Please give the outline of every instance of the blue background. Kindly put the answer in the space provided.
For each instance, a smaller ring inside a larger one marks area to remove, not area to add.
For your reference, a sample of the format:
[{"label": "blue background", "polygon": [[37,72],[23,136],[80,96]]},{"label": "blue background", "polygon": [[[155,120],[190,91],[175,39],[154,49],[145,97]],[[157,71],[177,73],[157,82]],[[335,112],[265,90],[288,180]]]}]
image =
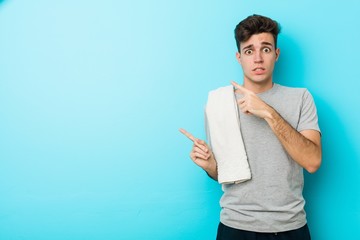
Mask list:
[{"label": "blue background", "polygon": [[359,92],[359,16],[360,3],[354,0],[334,1],[265,1],[145,0],[124,1],[106,0],[101,1],[69,0],[54,1],[40,0],[1,0],[0,5],[0,239],[52,240],[75,239],[157,239],[196,239],[203,240],[214,239],[219,218],[220,185],[208,178],[204,172],[193,164],[188,156],[192,144],[177,131],[182,126],[200,138],[204,138],[203,121],[203,110],[209,90],[229,84],[230,80],[242,81],[241,69],[235,59],[236,48],[232,30],[240,20],[254,13],[266,15],[279,21],[283,28],[278,40],[281,52],[274,78],[276,82],[290,86],[307,87],[313,95],[317,105],[323,137],[323,165],[314,175],[305,174],[305,195],[307,202],[308,219],[314,240],[360,239],[360,185],[359,142],[360,130]]}]

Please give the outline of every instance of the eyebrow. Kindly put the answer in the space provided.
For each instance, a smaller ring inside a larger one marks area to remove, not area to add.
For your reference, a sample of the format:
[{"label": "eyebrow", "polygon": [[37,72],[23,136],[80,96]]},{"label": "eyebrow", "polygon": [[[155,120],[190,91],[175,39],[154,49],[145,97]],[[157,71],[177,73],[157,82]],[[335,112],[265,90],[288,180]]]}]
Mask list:
[{"label": "eyebrow", "polygon": [[262,42],[262,46],[263,45],[273,46],[273,44],[269,42]]},{"label": "eyebrow", "polygon": [[[261,45],[264,45],[273,47],[273,44],[269,42],[263,41],[265,42],[261,42]],[[253,44],[249,44],[251,45],[248,45],[243,48],[242,49],[242,50],[249,49],[253,47]]]}]

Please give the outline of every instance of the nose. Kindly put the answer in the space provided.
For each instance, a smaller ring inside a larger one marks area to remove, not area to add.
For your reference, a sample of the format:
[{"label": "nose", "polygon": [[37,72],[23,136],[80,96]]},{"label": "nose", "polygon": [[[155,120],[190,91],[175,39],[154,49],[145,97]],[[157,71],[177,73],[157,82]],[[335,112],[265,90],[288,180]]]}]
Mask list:
[{"label": "nose", "polygon": [[261,51],[256,51],[256,53],[254,55],[254,62],[257,63],[262,63],[263,62],[263,58],[262,53]]}]

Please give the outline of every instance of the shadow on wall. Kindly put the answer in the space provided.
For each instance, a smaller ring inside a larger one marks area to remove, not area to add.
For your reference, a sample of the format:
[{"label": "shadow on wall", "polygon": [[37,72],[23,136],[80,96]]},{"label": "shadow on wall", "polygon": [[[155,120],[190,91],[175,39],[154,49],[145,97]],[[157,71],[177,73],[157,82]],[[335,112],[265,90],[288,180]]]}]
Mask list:
[{"label": "shadow on wall", "polygon": [[[347,134],[349,132],[336,111],[323,99],[314,96],[319,116],[319,123],[322,133],[323,161],[321,168],[313,175],[305,173],[305,179],[304,196],[307,204],[308,220],[314,239],[353,239],[350,234],[360,236],[360,231],[357,225],[359,221],[352,221],[359,218],[360,212],[360,190],[358,186],[360,183],[359,167],[356,145]],[[281,51],[280,56],[274,71],[274,81],[285,86],[300,87],[307,87],[305,78],[306,74],[306,58],[301,49],[300,44],[290,37],[283,34],[279,35],[278,44]],[[349,236],[342,235],[345,231]],[[345,219],[351,219],[351,221],[342,221]]]},{"label": "shadow on wall", "polygon": [[[315,99],[317,106],[319,117],[319,124],[322,131],[323,160],[321,168],[314,174],[305,174],[305,181],[304,196],[307,201],[308,220],[310,224],[315,239],[334,239],[330,236],[346,239],[352,239],[353,236],[360,236],[358,227],[357,216],[360,212],[360,208],[358,204],[360,201],[360,190],[358,186],[360,182],[360,177],[358,173],[360,170],[356,148],[356,143],[351,140],[347,133],[346,127],[337,112],[322,99]],[[346,219],[352,219],[349,221],[343,221]],[[344,232],[350,236],[344,236]]]},{"label": "shadow on wall", "polygon": [[285,86],[296,87],[305,87],[304,82],[305,74],[304,74],[306,66],[304,57],[300,47],[296,41],[289,36],[284,34],[280,34],[278,40],[278,44],[277,44],[280,49],[280,55],[275,67],[274,72],[274,82],[278,83]]},{"label": "shadow on wall", "polygon": [[8,2],[5,0],[0,0],[0,6],[1,8],[3,4],[4,6],[4,3]]}]

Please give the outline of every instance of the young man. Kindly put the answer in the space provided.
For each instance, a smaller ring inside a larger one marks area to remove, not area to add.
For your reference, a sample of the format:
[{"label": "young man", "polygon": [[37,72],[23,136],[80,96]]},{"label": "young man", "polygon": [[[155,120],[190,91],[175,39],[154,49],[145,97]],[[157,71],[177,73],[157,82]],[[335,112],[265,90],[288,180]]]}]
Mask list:
[{"label": "young man", "polygon": [[[307,225],[304,207],[305,202],[302,195],[303,185],[303,168],[313,174],[321,165],[321,135],[318,125],[316,109],[311,95],[306,89],[285,87],[273,82],[273,70],[280,53],[277,43],[277,36],[280,31],[278,23],[270,18],[258,15],[252,15],[240,22],[235,28],[235,37],[238,50],[236,58],[243,70],[243,85],[233,82],[234,89],[238,106],[241,132],[252,176],[250,180],[237,184],[222,184],[224,193],[220,202],[221,207],[220,222],[217,235],[217,240],[265,239],[280,239],[299,240],[310,239],[310,235]],[[218,170],[216,158],[211,149],[204,141],[196,138],[184,130],[179,130],[194,142],[190,155],[191,159],[199,166],[206,171],[211,178],[218,180]]]}]

